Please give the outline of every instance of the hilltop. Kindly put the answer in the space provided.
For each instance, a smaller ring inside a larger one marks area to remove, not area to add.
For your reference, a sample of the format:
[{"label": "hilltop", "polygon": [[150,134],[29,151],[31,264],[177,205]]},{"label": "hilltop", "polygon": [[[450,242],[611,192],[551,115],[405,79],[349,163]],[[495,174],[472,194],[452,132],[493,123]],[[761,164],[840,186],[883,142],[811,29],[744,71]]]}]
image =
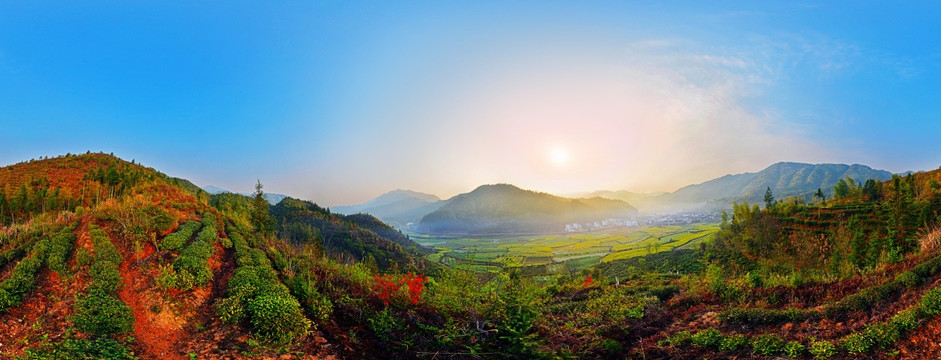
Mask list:
[{"label": "hilltop", "polygon": [[564,231],[566,224],[600,221],[612,218],[626,218],[634,215],[638,212],[629,204],[622,201],[599,198],[579,199],[570,199],[532,191],[524,190],[510,184],[497,184],[495,185],[483,185],[468,193],[456,196],[438,209],[424,216],[421,220],[419,228],[424,232],[437,233],[460,233],[483,234],[506,233],[540,233]]}]

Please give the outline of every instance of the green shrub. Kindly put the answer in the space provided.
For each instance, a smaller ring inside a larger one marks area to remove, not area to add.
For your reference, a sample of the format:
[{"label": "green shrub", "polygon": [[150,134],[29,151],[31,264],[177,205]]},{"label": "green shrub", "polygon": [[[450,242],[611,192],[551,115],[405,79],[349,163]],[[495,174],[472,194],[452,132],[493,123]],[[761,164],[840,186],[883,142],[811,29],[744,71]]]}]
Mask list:
[{"label": "green shrub", "polygon": [[753,353],[761,355],[774,355],[781,352],[784,349],[785,341],[775,334],[762,334],[753,338],[752,347],[753,345]]},{"label": "green shrub", "polygon": [[911,308],[902,311],[895,315],[889,322],[890,325],[894,327],[900,333],[912,330],[918,326],[919,318],[919,308]]},{"label": "green shrub", "polygon": [[787,357],[794,358],[798,358],[802,356],[806,347],[799,342],[795,341],[790,341],[784,345],[784,350],[783,348],[784,353]]},{"label": "green shrub", "polygon": [[888,324],[871,324],[864,331],[864,335],[870,340],[873,346],[884,349],[892,345],[898,340],[900,333],[895,327]]},{"label": "green shrub", "polygon": [[41,267],[44,261],[44,257],[48,249],[48,240],[44,239],[37,242],[30,251],[28,256],[15,265],[8,278],[0,282],[0,313],[20,304],[22,298],[34,288],[36,283],[36,274]]},{"label": "green shrub", "polygon": [[873,340],[861,333],[853,333],[846,336],[840,341],[840,346],[845,350],[851,354],[861,354],[870,350],[873,346]]},{"label": "green shrub", "polygon": [[817,359],[825,359],[831,357],[837,353],[836,346],[832,342],[824,340],[817,341],[811,341],[810,346],[807,350]]},{"label": "green shrub", "polygon": [[310,318],[317,320],[327,320],[332,312],[332,304],[329,299],[320,293],[315,286],[316,282],[311,279],[308,275],[304,274],[293,277],[292,281],[292,292],[300,301],[304,306],[307,311]]},{"label": "green shrub", "polygon": [[663,286],[658,286],[650,288],[648,292],[653,296],[657,297],[659,301],[663,302],[668,300],[680,292],[680,287],[675,285],[667,285]]},{"label": "green shrub", "polygon": [[90,230],[91,238],[95,252],[95,262],[103,261],[110,262],[117,266],[122,261],[122,257],[120,253],[111,241],[106,232],[94,225],[90,225]]},{"label": "green shrub", "polygon": [[755,288],[759,288],[764,286],[763,279],[757,271],[747,272],[746,281],[749,287]]},{"label": "green shrub", "polygon": [[707,329],[692,335],[691,340],[692,344],[697,346],[704,347],[713,347],[718,348],[723,340],[723,336],[718,330],[714,329]]},{"label": "green shrub", "polygon": [[777,324],[787,322],[798,322],[819,317],[819,312],[812,310],[804,310],[791,307],[793,308],[779,309],[749,308],[732,308],[721,312],[718,317],[720,321],[727,323],[756,324],[756,325]]},{"label": "green shrub", "polygon": [[901,274],[894,280],[899,282],[903,287],[908,288],[912,288],[919,285],[923,280],[916,274],[912,271],[908,271]]},{"label": "green shrub", "polygon": [[166,236],[161,242],[159,246],[161,250],[177,250],[181,249],[201,226],[200,222],[190,221],[180,226],[177,231]]},{"label": "green shrub", "polygon": [[674,346],[682,346],[691,342],[692,335],[689,331],[683,330],[685,331],[680,331],[671,336],[667,339],[667,343]]},{"label": "green shrub", "polygon": [[35,360],[60,360],[65,359],[88,360],[106,359],[113,360],[132,360],[137,359],[125,345],[117,341],[109,339],[95,339],[91,340],[77,339],[69,339],[62,342],[47,345],[35,350],[31,349],[26,349],[26,359]]},{"label": "green shrub", "polygon": [[739,334],[733,334],[725,337],[719,346],[719,350],[726,351],[732,351],[742,349],[749,345],[749,340],[746,336]]},{"label": "green shrub", "polygon": [[113,263],[101,261],[97,261],[90,266],[89,271],[91,279],[90,287],[100,289],[108,293],[112,293],[118,289],[122,282],[122,279],[120,273]]},{"label": "green shrub", "polygon": [[50,244],[49,254],[47,255],[46,262],[49,269],[56,272],[61,276],[65,275],[67,258],[73,247],[76,238],[72,232],[74,229],[74,225],[65,228],[54,235]]},{"label": "green shrub", "polygon": [[926,315],[933,316],[941,313],[941,287],[935,287],[924,294],[921,299],[921,311]]},{"label": "green shrub", "polygon": [[101,290],[93,289],[86,295],[76,297],[73,322],[78,329],[95,335],[122,334],[130,331],[133,327],[134,319],[128,306],[113,296]]},{"label": "green shrub", "polygon": [[287,294],[279,296],[275,295],[264,295],[256,297],[248,303],[247,309],[251,314],[250,321],[256,333],[265,339],[278,344],[283,344],[307,333],[311,325],[310,321],[301,313],[299,304],[296,299]]}]

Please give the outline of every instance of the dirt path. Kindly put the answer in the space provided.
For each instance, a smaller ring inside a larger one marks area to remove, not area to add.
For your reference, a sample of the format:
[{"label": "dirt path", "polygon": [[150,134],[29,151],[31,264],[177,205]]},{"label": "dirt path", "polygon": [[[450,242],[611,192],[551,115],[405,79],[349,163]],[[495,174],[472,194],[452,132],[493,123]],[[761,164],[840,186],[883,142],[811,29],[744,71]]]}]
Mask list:
[{"label": "dirt path", "polygon": [[178,359],[186,359],[183,355],[175,350],[175,345],[183,330],[179,328],[161,326],[155,323],[153,313],[148,308],[145,300],[142,295],[146,285],[145,278],[136,263],[151,256],[155,251],[153,245],[148,243],[141,253],[128,257],[120,264],[120,272],[122,276],[124,285],[119,289],[118,297],[131,308],[135,321],[133,333],[137,343],[143,351],[137,354],[141,359],[159,359],[163,360]]}]

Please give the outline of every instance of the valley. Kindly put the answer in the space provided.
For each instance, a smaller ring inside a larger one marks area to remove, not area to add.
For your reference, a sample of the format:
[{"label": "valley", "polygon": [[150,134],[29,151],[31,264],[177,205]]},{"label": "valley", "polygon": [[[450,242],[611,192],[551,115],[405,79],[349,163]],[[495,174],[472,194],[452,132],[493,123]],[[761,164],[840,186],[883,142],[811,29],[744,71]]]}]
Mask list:
[{"label": "valley", "polygon": [[435,248],[437,252],[429,256],[430,260],[442,262],[451,266],[470,269],[475,271],[502,270],[509,268],[520,268],[521,273],[529,275],[563,275],[579,271],[601,263],[682,249],[697,249],[700,243],[710,242],[719,229],[718,224],[692,224],[688,225],[621,227],[596,231],[547,235],[493,236],[483,237],[443,236],[420,234],[409,234],[410,238],[423,246]]}]

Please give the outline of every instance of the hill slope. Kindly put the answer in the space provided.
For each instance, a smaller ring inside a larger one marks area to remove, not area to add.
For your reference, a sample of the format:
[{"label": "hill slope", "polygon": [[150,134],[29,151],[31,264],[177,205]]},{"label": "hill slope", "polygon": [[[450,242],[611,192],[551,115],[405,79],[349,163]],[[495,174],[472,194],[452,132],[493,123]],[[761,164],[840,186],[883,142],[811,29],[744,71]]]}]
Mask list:
[{"label": "hill slope", "polygon": [[[364,328],[363,319],[349,314],[344,306],[335,311],[330,299],[353,296],[375,300],[371,284],[350,283],[349,269],[360,269],[359,279],[371,279],[375,271],[390,268],[415,271],[420,255],[416,244],[409,250],[410,240],[371,217],[341,217],[327,213],[318,222],[327,234],[355,252],[336,251],[338,244],[323,250],[319,242],[298,241],[262,234],[251,227],[247,197],[228,193],[213,199],[186,180],[172,178],[151,169],[104,154],[86,154],[31,161],[0,168],[0,224],[0,358],[51,359],[92,358],[125,359],[224,359],[258,357],[272,358],[288,352],[293,358],[316,359],[342,357],[359,358],[343,337],[353,328]],[[304,213],[287,209],[288,205],[317,210],[316,205],[289,199],[278,212],[303,219]],[[333,259],[372,258],[372,270],[364,266],[347,267]],[[356,344],[372,343],[376,337],[363,333]],[[316,276],[333,283],[327,288]]]},{"label": "hill slope", "polygon": [[512,185],[503,184],[481,186],[469,193],[459,195],[449,200],[447,204],[423,217],[420,224],[421,231],[433,233],[469,233],[474,234],[559,232],[564,230],[565,224],[597,221],[612,218],[630,217],[636,214],[636,209],[622,201],[599,198],[581,199],[570,199],[521,189]]},{"label": "hill slope", "polygon": [[893,174],[883,170],[876,170],[864,165],[824,164],[812,164],[781,162],[772,165],[758,172],[723,176],[700,184],[690,185],[659,197],[657,207],[665,207],[688,208],[692,207],[731,208],[732,202],[762,203],[765,191],[769,186],[777,200],[799,195],[807,200],[820,188],[828,197],[832,197],[834,185],[840,180],[848,177],[860,184],[868,179],[883,181],[890,179]]}]

